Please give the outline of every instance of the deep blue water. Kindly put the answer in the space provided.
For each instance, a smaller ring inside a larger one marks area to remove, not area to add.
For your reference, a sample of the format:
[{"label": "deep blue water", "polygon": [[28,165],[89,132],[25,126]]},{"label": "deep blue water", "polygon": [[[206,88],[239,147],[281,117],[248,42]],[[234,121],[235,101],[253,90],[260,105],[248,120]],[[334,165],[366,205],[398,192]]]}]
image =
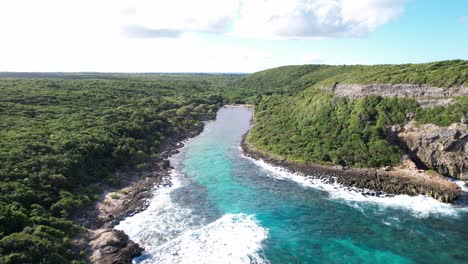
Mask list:
[{"label": "deep blue water", "polygon": [[188,143],[171,161],[175,168],[172,178],[173,186],[158,188],[147,210],[125,220],[116,228],[124,230],[135,241],[145,247],[146,251],[142,257],[135,259],[135,263],[468,263],[468,211],[466,207],[443,204],[430,198],[401,196],[383,198],[365,197],[359,193],[289,173],[243,156],[239,146],[242,135],[248,131],[251,111],[243,107],[225,107],[219,111],[216,121],[208,122],[203,133]]}]

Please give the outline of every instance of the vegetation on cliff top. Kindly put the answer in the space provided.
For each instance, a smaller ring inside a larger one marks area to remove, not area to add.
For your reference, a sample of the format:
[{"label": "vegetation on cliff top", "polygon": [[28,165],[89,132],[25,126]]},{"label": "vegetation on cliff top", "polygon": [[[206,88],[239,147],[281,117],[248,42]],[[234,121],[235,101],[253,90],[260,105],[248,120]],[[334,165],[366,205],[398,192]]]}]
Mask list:
[{"label": "vegetation on cliff top", "polygon": [[447,107],[421,108],[416,100],[409,98],[389,98],[373,95],[354,100],[336,97],[322,88],[331,86],[337,83],[368,84],[373,83],[412,83],[448,87],[468,84],[468,62],[459,60],[423,64],[360,66],[320,66],[312,65],[279,67],[244,77],[238,84],[259,85],[262,97],[257,106],[255,116],[255,124],[248,136],[249,142],[259,149],[291,160],[362,167],[374,167],[399,164],[402,152],[398,147],[388,142],[387,127],[396,124],[404,124],[413,116],[419,124],[432,123],[443,126],[459,121],[468,114],[468,98],[464,96],[457,97],[455,102]]},{"label": "vegetation on cliff top", "polygon": [[319,65],[285,66],[266,70],[246,76],[234,82],[238,94],[245,99],[255,98],[255,96],[262,95],[280,94],[293,95],[311,86],[322,87],[332,87],[335,83],[354,84],[398,84],[402,83],[417,84],[425,84],[436,87],[447,87],[463,85],[468,87],[468,61],[460,60],[454,60],[450,61],[445,61],[421,64],[387,65],[377,65],[373,66],[357,65],[345,65],[341,66]]}]

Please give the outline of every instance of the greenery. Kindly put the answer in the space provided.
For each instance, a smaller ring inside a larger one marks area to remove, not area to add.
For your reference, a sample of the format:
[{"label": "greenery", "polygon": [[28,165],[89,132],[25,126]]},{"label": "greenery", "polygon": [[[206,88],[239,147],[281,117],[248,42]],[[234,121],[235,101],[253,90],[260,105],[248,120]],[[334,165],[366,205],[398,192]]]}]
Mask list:
[{"label": "greenery", "polygon": [[264,96],[268,96],[273,94],[296,95],[300,92],[312,86],[319,88],[332,88],[336,83],[355,84],[370,84],[377,83],[396,84],[400,83],[425,84],[436,87],[447,87],[463,85],[468,87],[468,61],[458,60],[445,61],[421,64],[389,65],[377,65],[373,66],[353,65],[334,66],[326,65],[316,65],[286,66],[270,69],[252,74],[239,79],[232,82],[236,90],[236,94],[231,95],[252,102],[259,102],[259,97]]},{"label": "greenery", "polygon": [[430,108],[420,109],[417,113],[416,118],[419,124],[431,123],[442,126],[448,126],[453,123],[461,121],[461,117],[465,117],[465,121],[468,114],[468,96],[461,96],[457,97],[455,102],[446,107],[440,106],[435,106]]},{"label": "greenery", "polygon": [[397,146],[388,142],[387,127],[396,124],[405,124],[410,116],[414,116],[418,124],[433,123],[444,127],[459,121],[468,114],[468,96],[455,97],[455,102],[447,107],[422,108],[413,98],[385,98],[373,95],[354,100],[336,97],[325,89],[339,83],[365,84],[370,83],[415,83],[446,87],[462,85],[468,86],[468,63],[464,61],[445,61],[425,64],[361,66],[328,66],[312,65],[279,67],[250,75],[237,81],[237,85],[256,85],[262,89],[258,94],[262,96],[255,111],[255,124],[247,138],[257,149],[298,162],[311,162],[362,167],[374,167],[399,164],[402,152]]},{"label": "greenery", "polygon": [[260,149],[298,161],[308,161],[356,166],[377,166],[397,163],[401,153],[397,147],[387,142],[387,125],[406,122],[408,113],[413,113],[420,124],[431,122],[441,125],[447,125],[465,116],[468,106],[466,97],[459,97],[455,103],[445,108],[439,107],[422,109],[415,100],[370,96],[355,100],[335,97],[324,89],[338,83],[418,83],[446,87],[457,85],[468,85],[467,61],[446,61],[436,63],[409,65],[345,66],[308,65],[280,67],[245,76],[240,75],[138,74],[104,74],[96,73],[74,74],[50,73],[0,73],[0,263],[68,263],[83,260],[79,253],[72,253],[70,239],[81,229],[72,222],[74,212],[79,212],[99,198],[100,190],[89,187],[101,180],[118,187],[120,180],[112,175],[118,169],[144,169],[148,160],[157,156],[158,148],[167,138],[201,126],[201,121],[213,117],[220,106],[227,103],[256,103],[255,124],[247,139]]},{"label": "greenery", "polygon": [[115,170],[136,167],[156,156],[158,147],[168,137],[201,125],[201,120],[213,117],[219,107],[225,103],[219,83],[229,82],[231,76],[170,76],[129,78],[119,79],[4,79],[0,81],[0,177],[0,263],[65,263],[77,258],[70,249],[70,239],[79,229],[70,221],[74,213],[92,204],[100,191],[88,187],[97,181],[107,180],[110,184],[119,185],[119,180],[110,176]]},{"label": "greenery", "polygon": [[113,192],[110,196],[111,199],[119,199],[120,197],[118,194],[114,193]]},{"label": "greenery", "polygon": [[365,167],[373,167],[398,163],[401,153],[397,146],[388,144],[386,140],[386,125],[404,122],[406,117],[406,113],[416,111],[419,107],[416,101],[412,100],[395,98],[386,99],[376,96],[370,96],[357,100],[350,100],[346,98],[338,98],[322,91],[316,91],[300,101],[296,97],[286,98],[275,95],[264,99],[256,109],[255,120],[255,125],[249,134],[248,140],[262,150],[283,156],[290,160],[305,162],[318,162]]}]

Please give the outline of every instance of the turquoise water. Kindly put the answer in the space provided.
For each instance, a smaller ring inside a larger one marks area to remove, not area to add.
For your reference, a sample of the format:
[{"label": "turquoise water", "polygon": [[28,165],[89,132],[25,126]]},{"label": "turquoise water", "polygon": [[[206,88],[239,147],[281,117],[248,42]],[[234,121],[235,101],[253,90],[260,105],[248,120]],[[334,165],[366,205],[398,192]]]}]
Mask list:
[{"label": "turquoise water", "polygon": [[251,110],[241,107],[227,107],[220,110],[216,121],[208,122],[202,135],[190,141],[171,161],[175,168],[171,187],[158,188],[147,210],[125,220],[116,228],[124,230],[130,237],[145,248],[145,255],[136,259],[135,263],[468,263],[468,211],[466,207],[443,204],[429,198],[400,196],[382,198],[376,197],[366,197],[357,192],[289,173],[243,156],[239,148],[241,137],[248,130]]}]

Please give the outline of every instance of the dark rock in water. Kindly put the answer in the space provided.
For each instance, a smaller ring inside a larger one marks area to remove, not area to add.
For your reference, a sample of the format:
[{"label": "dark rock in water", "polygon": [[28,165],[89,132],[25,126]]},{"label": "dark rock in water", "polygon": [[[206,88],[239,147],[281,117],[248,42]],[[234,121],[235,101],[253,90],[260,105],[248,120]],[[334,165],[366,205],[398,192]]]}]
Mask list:
[{"label": "dark rock in water", "polygon": [[166,169],[170,167],[170,161],[168,160],[163,160],[161,164],[161,168]]}]

